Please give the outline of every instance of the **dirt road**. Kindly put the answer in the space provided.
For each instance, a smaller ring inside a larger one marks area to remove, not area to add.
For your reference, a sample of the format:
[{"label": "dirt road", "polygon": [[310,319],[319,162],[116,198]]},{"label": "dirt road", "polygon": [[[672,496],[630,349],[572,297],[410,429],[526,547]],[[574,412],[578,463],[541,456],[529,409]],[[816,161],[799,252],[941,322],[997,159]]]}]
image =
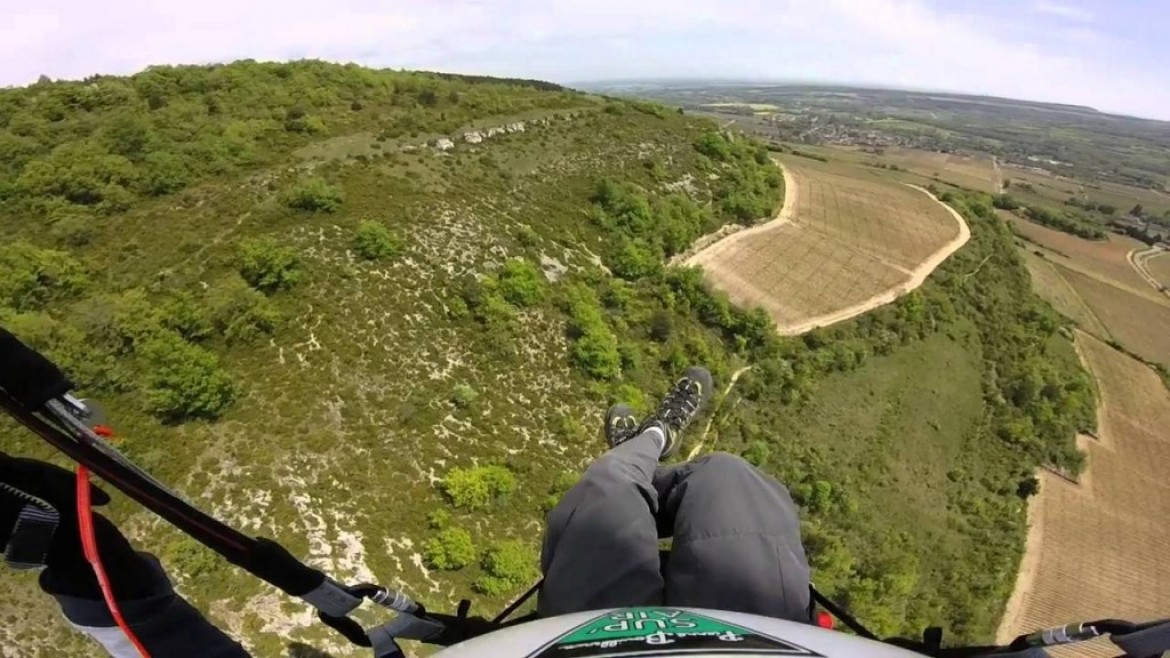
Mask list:
[{"label": "dirt road", "polygon": [[699,440],[687,455],[687,460],[694,459],[702,450],[716,416],[722,408],[722,404],[725,403],[727,397],[733,389],[741,375],[742,375],[754,366],[748,365],[740,368],[735,371],[730,378],[728,385],[724,389],[720,405],[711,415]]},{"label": "dirt road", "polygon": [[1170,297],[1170,289],[1163,285],[1145,266],[1144,262],[1165,252],[1161,247],[1153,247],[1145,250],[1140,250],[1134,249],[1127,254],[1127,259],[1130,264],[1138,273],[1141,277],[1155,289]]},{"label": "dirt road", "polygon": [[790,222],[795,212],[798,199],[798,191],[796,183],[788,168],[777,161],[777,165],[781,170],[784,178],[785,198],[781,209],[772,220],[750,227],[744,227],[740,225],[732,225],[716,232],[698,239],[692,249],[671,260],[671,264],[683,263],[688,266],[706,266],[717,259],[720,255],[748,237],[774,228]]},{"label": "dirt road", "polygon": [[932,198],[949,212],[959,225],[959,232],[957,236],[938,250],[911,272],[908,280],[893,288],[885,291],[862,302],[842,309],[833,313],[806,319],[798,323],[778,326],[778,331],[784,335],[797,335],[852,318],[891,302],[899,297],[920,287],[934,270],[953,253],[963,246],[970,238],[970,231],[968,225],[959,213],[938,199],[926,189],[912,185],[908,185]]}]

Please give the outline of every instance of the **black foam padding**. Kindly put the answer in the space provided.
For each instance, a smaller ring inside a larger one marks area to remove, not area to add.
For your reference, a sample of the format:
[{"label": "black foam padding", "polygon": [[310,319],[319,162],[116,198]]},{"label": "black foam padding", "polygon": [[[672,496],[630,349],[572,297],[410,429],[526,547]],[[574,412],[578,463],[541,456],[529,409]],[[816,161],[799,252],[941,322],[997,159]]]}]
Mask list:
[{"label": "black foam padding", "polygon": [[57,366],[40,354],[25,345],[9,332],[0,327],[0,387],[25,407],[33,411],[40,410],[49,400],[62,396],[75,386]]}]

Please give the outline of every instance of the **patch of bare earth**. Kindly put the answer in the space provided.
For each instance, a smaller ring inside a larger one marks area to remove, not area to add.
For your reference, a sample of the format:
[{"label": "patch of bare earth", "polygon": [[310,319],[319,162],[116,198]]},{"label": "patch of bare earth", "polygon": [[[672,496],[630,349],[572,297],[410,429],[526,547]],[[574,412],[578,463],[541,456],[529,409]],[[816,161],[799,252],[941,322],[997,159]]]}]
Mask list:
[{"label": "patch of bare earth", "polygon": [[922,285],[929,273],[969,239],[969,228],[957,212],[932,197],[927,191],[890,182],[858,178],[854,172],[788,165],[784,165],[786,198],[781,214],[770,222],[729,235],[688,258],[687,264],[703,267],[708,279],[740,306],[759,306],[771,313],[781,334],[795,335],[848,319],[890,302]]}]

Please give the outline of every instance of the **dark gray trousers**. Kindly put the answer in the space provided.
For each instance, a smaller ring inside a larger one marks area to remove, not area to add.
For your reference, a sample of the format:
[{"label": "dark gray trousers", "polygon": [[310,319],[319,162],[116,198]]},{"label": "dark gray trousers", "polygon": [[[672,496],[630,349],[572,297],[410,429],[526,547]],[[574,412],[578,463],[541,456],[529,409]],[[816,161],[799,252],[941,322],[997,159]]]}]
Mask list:
[{"label": "dark gray trousers", "polygon": [[[545,617],[586,610],[645,605],[671,605],[744,612],[799,621],[809,621],[809,568],[801,542],[798,511],[785,487],[738,457],[718,452],[678,466],[659,467],[656,438],[644,435],[629,440],[599,458],[550,513],[541,559],[545,580],[539,595],[538,612]],[[661,565],[658,544],[659,536],[673,536],[672,552],[664,570]]]}]

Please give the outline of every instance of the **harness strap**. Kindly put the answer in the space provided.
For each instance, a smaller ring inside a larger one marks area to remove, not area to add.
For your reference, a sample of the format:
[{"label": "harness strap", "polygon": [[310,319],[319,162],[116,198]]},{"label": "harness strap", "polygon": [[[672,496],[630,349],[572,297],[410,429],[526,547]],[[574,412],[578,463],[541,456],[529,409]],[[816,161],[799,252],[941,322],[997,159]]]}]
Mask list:
[{"label": "harness strap", "polygon": [[1124,634],[1111,636],[1112,642],[1132,658],[1155,658],[1170,650],[1170,620],[1163,620],[1147,627]]},{"label": "harness strap", "polygon": [[0,492],[13,496],[23,501],[24,505],[19,512],[4,554],[4,559],[8,566],[17,570],[26,570],[43,568],[60,520],[60,513],[44,500],[4,483],[0,482]]}]

